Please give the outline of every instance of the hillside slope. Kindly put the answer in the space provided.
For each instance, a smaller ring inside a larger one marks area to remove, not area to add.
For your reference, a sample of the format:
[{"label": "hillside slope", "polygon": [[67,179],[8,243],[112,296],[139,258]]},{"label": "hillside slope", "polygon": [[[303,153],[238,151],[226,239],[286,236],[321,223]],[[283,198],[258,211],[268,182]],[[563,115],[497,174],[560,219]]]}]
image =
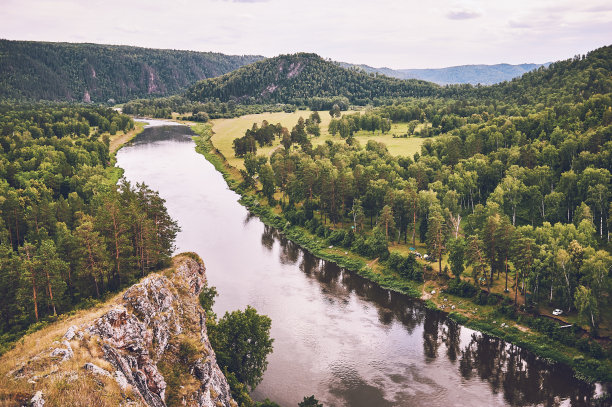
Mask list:
[{"label": "hillside slope", "polygon": [[519,77],[525,73],[537,69],[542,66],[547,67],[551,63],[541,64],[522,64],[514,65],[510,64],[478,65],[466,65],[456,66],[434,69],[406,69],[376,68],[366,65],[358,65],[346,63],[340,63],[340,65],[346,68],[356,67],[363,70],[368,73],[379,73],[391,77],[402,79],[416,79],[428,81],[441,85],[455,84],[490,85]]},{"label": "hillside slope", "polygon": [[351,103],[364,104],[377,98],[418,97],[434,96],[440,87],[431,83],[415,80],[401,80],[384,76],[369,75],[357,70],[343,68],[333,62],[325,60],[315,54],[299,53],[291,55],[284,55],[260,61],[219,77],[201,81],[189,89],[186,94],[191,99],[201,101],[218,99],[224,102],[231,100],[247,103],[261,102],[298,103],[308,99],[317,97],[324,98],[342,96],[348,98]]},{"label": "hillside slope", "polygon": [[114,99],[118,102],[154,95],[161,96],[178,93],[199,80],[224,74],[247,64],[260,60],[261,56],[234,56],[217,53],[154,49],[126,46],[18,41],[0,40],[0,99],[82,101],[105,102],[109,99]]},{"label": "hillside slope", "polygon": [[151,274],[107,303],[64,319],[26,337],[11,351],[0,358],[0,405],[16,405],[55,406],[78,405],[115,406],[121,405],[146,406],[187,405],[191,406],[224,407],[237,406],[230,394],[230,389],[222,372],[217,364],[215,354],[208,339],[204,311],[199,304],[198,296],[205,283],[204,265],[190,255],[180,255],[174,258],[173,267],[159,274]]},{"label": "hillside slope", "polygon": [[510,81],[486,87],[482,87],[471,90],[471,95],[492,100],[505,100],[524,105],[534,105],[541,104],[547,106],[556,105],[560,103],[577,103],[587,99],[596,94],[606,94],[612,92],[612,45],[599,48],[584,55],[552,63],[548,68],[532,71]]}]

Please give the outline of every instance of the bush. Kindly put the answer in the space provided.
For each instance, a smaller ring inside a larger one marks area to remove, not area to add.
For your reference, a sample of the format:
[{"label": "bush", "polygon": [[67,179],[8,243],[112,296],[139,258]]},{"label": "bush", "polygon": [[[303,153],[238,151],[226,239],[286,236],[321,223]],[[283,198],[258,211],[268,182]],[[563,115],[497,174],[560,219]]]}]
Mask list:
[{"label": "bush", "polygon": [[469,283],[470,282],[454,279],[449,281],[448,288],[444,291],[450,294],[458,296],[464,298],[471,298],[475,296],[478,291],[478,288]]},{"label": "bush", "polygon": [[330,245],[338,245],[342,243],[346,236],[346,231],[342,229],[338,230],[335,230],[330,233],[328,238],[327,240]]},{"label": "bush", "polygon": [[502,315],[514,320],[517,318],[517,314],[515,306],[512,304],[508,305],[501,305],[501,306],[497,308],[496,312],[500,315]]},{"label": "bush", "polygon": [[502,297],[501,295],[494,293],[490,293],[488,296],[487,301],[487,305],[496,305],[501,302],[503,298]]},{"label": "bush", "polygon": [[210,342],[216,354],[219,365],[233,373],[240,382],[249,386],[251,390],[259,384],[267,367],[267,355],[272,352],[272,345],[273,341],[270,337],[271,319],[264,315],[259,315],[254,308],[247,306],[246,311],[235,311],[231,313],[227,312],[217,323],[208,325]]},{"label": "bush", "polygon": [[423,272],[421,266],[417,262],[415,256],[411,254],[410,256],[404,257],[397,253],[393,253],[389,255],[387,262],[388,267],[399,274],[403,277],[416,281],[423,281]]},{"label": "bush", "polygon": [[305,212],[301,210],[298,210],[292,209],[287,211],[284,215],[287,220],[288,221],[293,225],[305,225],[307,221]]},{"label": "bush", "polygon": [[367,237],[364,243],[365,252],[364,255],[373,258],[378,257],[382,260],[388,259],[389,254],[388,247],[388,243],[385,235],[383,231],[379,228],[375,227],[371,235]]},{"label": "bush", "polygon": [[202,290],[199,296],[199,300],[200,304],[205,311],[211,311],[214,304],[215,299],[218,295],[216,288],[217,287],[205,285]]},{"label": "bush", "polygon": [[483,291],[480,291],[477,296],[475,300],[475,302],[479,305],[487,305],[488,301],[488,296],[487,292]]},{"label": "bush", "polygon": [[353,231],[351,230],[349,230],[346,234],[345,232],[345,236],[342,242],[340,243],[342,247],[346,248],[350,248],[355,239],[355,235]]}]

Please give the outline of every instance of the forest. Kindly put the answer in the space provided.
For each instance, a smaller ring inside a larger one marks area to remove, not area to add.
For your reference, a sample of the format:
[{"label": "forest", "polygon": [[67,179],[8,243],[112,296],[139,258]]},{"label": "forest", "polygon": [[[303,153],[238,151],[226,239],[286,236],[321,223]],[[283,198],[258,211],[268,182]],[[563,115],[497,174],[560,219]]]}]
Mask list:
[{"label": "forest", "polygon": [[200,81],[185,92],[189,99],[201,101],[219,100],[223,102],[234,100],[244,104],[265,103],[275,102],[300,105],[305,104],[312,98],[333,98],[341,96],[346,97],[352,104],[364,105],[377,98],[382,99],[435,96],[439,93],[441,88],[433,83],[417,80],[401,80],[380,75],[369,75],[357,69],[344,69],[336,63],[325,60],[315,54],[300,53],[291,55],[283,55],[257,62],[216,78]]},{"label": "forest", "polygon": [[20,101],[68,101],[106,103],[110,100],[111,104],[123,102],[136,98],[171,95],[181,92],[198,80],[220,75],[263,58],[258,56],[232,56],[218,53],[154,49],[124,46],[0,40],[0,99]]},{"label": "forest", "polygon": [[2,105],[0,111],[0,305],[0,353],[25,332],[53,320],[60,314],[78,308],[88,306],[152,271],[168,265],[178,227],[168,215],[162,198],[144,184],[132,185],[124,181],[116,183],[118,176],[111,163],[114,159],[109,155],[109,134],[134,128],[134,120],[111,109],[64,105],[24,105],[19,107]]},{"label": "forest", "polygon": [[[599,359],[610,356],[612,324],[610,240],[612,148],[612,47],[606,47],[543,67],[518,79],[488,87],[464,85],[442,87],[422,81],[404,81],[342,68],[313,54],[286,55],[253,63],[217,78],[200,81],[183,94],[154,99],[132,99],[149,93],[120,93],[127,100],[122,114],[107,108],[74,104],[1,105],[0,211],[0,342],[4,345],[59,314],[85,306],[167,264],[179,226],[168,216],[163,199],[148,187],[120,181],[109,150],[109,137],[134,126],[129,114],[204,122],[255,113],[304,110],[304,116],[290,129],[267,121],[257,122],[233,143],[235,157],[243,158],[239,189],[254,206],[263,205],[306,237],[380,264],[393,278],[421,282],[428,280],[444,281],[444,292],[495,307],[496,314],[522,323],[590,356],[584,369],[593,378],[611,378],[611,367]],[[399,122],[408,130],[397,137],[422,137],[421,151],[411,156],[393,156],[375,135],[388,133]],[[539,312],[556,308],[573,317],[572,330],[560,331],[555,324],[539,317]],[[318,111],[330,111],[329,127],[322,129]],[[278,146],[269,156],[256,153],[259,146]],[[53,92],[67,92],[50,74]],[[373,135],[363,146],[355,137],[356,133]],[[24,93],[6,93],[3,98],[34,97]],[[333,139],[315,142],[325,130]]]},{"label": "forest", "polygon": [[[523,323],[569,346],[578,347],[597,359],[612,352],[608,338],[612,327],[610,296],[612,258],[610,251],[612,144],[612,84],[610,73],[610,46],[529,74],[523,79],[488,88],[475,88],[468,99],[413,99],[365,109],[365,113],[341,114],[334,108],[328,131],[337,139],[313,144],[317,132],[306,132],[306,123],[315,123],[313,116],[301,119],[291,131],[268,123],[256,124],[234,143],[236,155],[245,158],[240,188],[245,196],[256,190],[255,200],[248,198],[250,204],[262,203],[287,222],[311,240],[322,238],[325,243],[383,263],[394,274],[413,281],[448,279],[445,291],[460,297],[472,298],[477,304],[496,305],[498,314],[511,319],[523,319]],[[390,155],[385,145],[376,141],[375,131],[387,131],[386,122],[426,123],[431,126],[420,151],[412,157]],[[580,330],[563,332],[538,316],[540,311],[555,308],[577,317],[575,328],[586,326],[592,339],[584,339]],[[610,368],[594,360],[586,369],[592,377],[611,378]],[[363,147],[352,136],[360,130],[372,131],[372,139]],[[257,145],[280,145],[270,156],[257,155]],[[423,261],[415,249],[426,250],[428,261]]]}]

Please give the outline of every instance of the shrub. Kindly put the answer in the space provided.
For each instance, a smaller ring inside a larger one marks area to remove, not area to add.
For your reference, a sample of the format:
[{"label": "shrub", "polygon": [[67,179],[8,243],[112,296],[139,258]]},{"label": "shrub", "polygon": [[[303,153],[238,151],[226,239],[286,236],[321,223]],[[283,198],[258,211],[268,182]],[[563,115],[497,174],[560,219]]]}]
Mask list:
[{"label": "shrub", "polygon": [[475,302],[479,305],[486,305],[488,301],[488,296],[487,292],[483,291],[480,291],[477,296]]},{"label": "shrub", "polygon": [[448,288],[444,291],[450,294],[458,296],[464,298],[471,298],[475,296],[478,291],[477,287],[476,287],[469,283],[470,282],[454,279],[449,281]]},{"label": "shrub", "polygon": [[327,240],[330,245],[338,245],[342,243],[342,242],[345,238],[346,234],[345,230],[341,229],[339,230],[335,230],[330,233],[328,238]]},{"label": "shrub", "polygon": [[398,273],[403,277],[416,281],[423,281],[423,272],[421,267],[416,260],[415,256],[411,254],[410,256],[404,257],[397,253],[391,253],[387,261],[389,268]]},{"label": "shrub", "polygon": [[346,234],[345,232],[345,236],[342,242],[340,243],[342,247],[346,248],[350,248],[355,238],[355,235],[353,231],[351,230],[349,230]]},{"label": "shrub", "polygon": [[503,299],[501,295],[494,293],[490,293],[487,298],[487,305],[497,305]]},{"label": "shrub", "polygon": [[508,305],[502,305],[497,308],[496,312],[500,315],[502,315],[514,320],[517,318],[517,314],[515,306],[512,304]]}]

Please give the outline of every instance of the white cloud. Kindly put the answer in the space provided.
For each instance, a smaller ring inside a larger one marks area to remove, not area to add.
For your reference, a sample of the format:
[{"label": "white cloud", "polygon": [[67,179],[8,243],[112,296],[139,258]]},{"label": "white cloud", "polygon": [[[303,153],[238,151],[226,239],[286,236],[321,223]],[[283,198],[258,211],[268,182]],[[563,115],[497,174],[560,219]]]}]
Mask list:
[{"label": "white cloud", "polygon": [[465,10],[452,10],[446,14],[446,18],[453,20],[465,20],[472,19],[480,17],[480,13],[476,12],[477,11]]},{"label": "white cloud", "polygon": [[475,63],[500,63],[543,62],[566,58],[612,42],[612,9],[608,1],[590,0],[525,0],[502,2],[483,0],[377,0],[354,0],[350,2],[337,0],[176,0],[171,3],[159,0],[87,0],[0,0],[0,37],[12,39],[110,43],[162,48],[187,49],[238,54],[257,54],[269,56],[300,51],[314,52],[336,60],[397,68],[439,67]]}]

